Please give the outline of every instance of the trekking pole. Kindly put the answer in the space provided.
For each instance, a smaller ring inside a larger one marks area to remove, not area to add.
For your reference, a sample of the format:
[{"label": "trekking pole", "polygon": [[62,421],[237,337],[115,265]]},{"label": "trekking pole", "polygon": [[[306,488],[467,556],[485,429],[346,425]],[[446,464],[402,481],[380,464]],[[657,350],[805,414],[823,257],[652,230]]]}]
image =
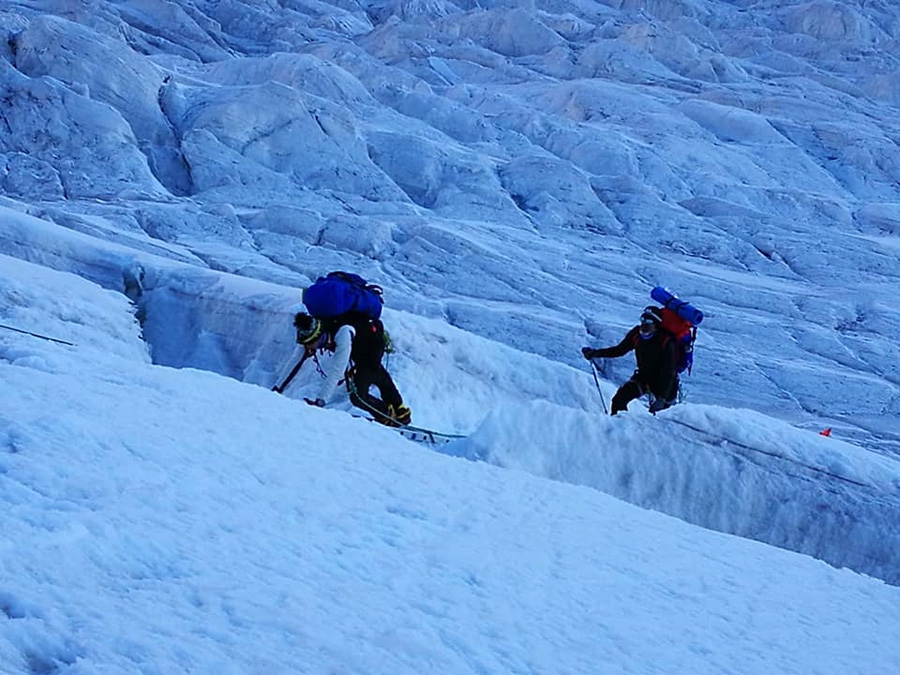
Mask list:
[{"label": "trekking pole", "polygon": [[74,343],[27,331],[12,327],[4,324],[0,324],[0,328],[31,336],[52,342],[71,346],[75,346]]},{"label": "trekking pole", "polygon": [[309,352],[304,352],[303,356],[293,368],[281,384],[273,387],[271,390],[281,394],[284,390],[296,375],[309,355]]},{"label": "trekking pole", "polygon": [[592,359],[591,361],[591,370],[595,383],[598,393],[600,397],[603,409],[605,414],[609,414],[601,388],[599,380],[597,373],[597,369],[596,365]]}]

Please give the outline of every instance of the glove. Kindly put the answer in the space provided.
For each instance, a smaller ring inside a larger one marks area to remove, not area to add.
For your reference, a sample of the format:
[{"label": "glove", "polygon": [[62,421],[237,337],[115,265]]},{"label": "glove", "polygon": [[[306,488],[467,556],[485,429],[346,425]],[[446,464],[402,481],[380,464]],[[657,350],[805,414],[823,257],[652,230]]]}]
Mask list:
[{"label": "glove", "polygon": [[590,360],[596,357],[597,350],[593,349],[589,347],[583,347],[581,351],[585,359]]},{"label": "glove", "polygon": [[309,405],[322,408],[325,407],[325,401],[320,398],[312,399],[308,398],[304,398],[304,401]]}]

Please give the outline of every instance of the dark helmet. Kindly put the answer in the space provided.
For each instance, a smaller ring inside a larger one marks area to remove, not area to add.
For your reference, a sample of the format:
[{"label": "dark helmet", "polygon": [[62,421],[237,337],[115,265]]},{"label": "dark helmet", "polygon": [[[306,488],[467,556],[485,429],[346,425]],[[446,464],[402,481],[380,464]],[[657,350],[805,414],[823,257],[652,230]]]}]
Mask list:
[{"label": "dark helmet", "polygon": [[640,332],[642,337],[649,337],[655,334],[662,322],[662,316],[660,308],[653,306],[646,306],[642,312],[640,319]]},{"label": "dark helmet", "polygon": [[295,315],[294,323],[297,333],[297,342],[301,344],[308,345],[314,341],[319,337],[322,328],[321,321],[305,313],[299,313]]}]

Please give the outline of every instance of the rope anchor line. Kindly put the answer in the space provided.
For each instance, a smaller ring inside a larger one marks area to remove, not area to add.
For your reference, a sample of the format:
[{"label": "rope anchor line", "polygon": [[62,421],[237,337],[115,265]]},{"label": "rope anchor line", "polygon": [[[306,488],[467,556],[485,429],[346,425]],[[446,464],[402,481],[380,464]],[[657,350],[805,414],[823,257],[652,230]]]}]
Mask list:
[{"label": "rope anchor line", "polygon": [[75,346],[74,343],[59,339],[36,333],[20,329],[10,326],[4,324],[0,324],[0,328],[23,334],[48,341],[69,346]]}]

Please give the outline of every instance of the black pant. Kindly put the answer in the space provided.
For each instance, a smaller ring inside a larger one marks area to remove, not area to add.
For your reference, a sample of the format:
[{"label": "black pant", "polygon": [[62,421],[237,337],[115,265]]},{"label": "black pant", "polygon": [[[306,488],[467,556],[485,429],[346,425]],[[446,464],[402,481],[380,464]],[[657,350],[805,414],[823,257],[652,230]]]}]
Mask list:
[{"label": "black pant", "polygon": [[[350,400],[353,405],[371,413],[373,409],[385,417],[390,416],[388,407],[392,405],[395,409],[402,404],[402,399],[390,375],[380,362],[374,365],[364,364],[355,366],[348,385],[352,383],[352,387],[348,387],[350,396]],[[373,385],[378,388],[381,398],[374,397],[368,392]]]},{"label": "black pant", "polygon": [[666,403],[665,407],[672,405],[677,397],[678,386],[675,387],[675,395],[668,399],[665,398],[652,391],[649,387],[634,379],[628,379],[617,391],[612,400],[611,415],[614,415],[621,411],[626,410],[628,405],[631,401],[640,397],[646,393],[650,393]]}]

